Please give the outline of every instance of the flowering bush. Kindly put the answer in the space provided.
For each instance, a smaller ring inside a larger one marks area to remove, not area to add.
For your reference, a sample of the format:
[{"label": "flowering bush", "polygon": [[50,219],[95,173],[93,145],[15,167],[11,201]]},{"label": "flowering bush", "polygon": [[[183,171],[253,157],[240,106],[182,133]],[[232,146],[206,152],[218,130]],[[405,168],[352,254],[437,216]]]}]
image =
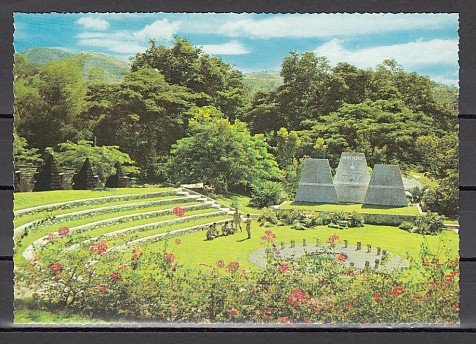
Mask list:
[{"label": "flowering bush", "polygon": [[177,206],[172,209],[172,212],[179,217],[184,217],[185,213],[185,210],[181,207]]},{"label": "flowering bush", "polygon": [[[237,261],[217,261],[215,266],[208,265],[199,270],[178,265],[179,258],[166,247],[163,251],[142,253],[137,247],[127,252],[112,251],[101,255],[95,250],[55,251],[38,251],[37,261],[27,266],[15,275],[17,284],[35,291],[34,297],[46,306],[58,311],[76,312],[84,316],[111,320],[222,322],[313,323],[453,323],[458,321],[459,304],[458,297],[459,272],[457,259],[442,260],[423,247],[421,258],[411,260],[412,279],[408,278],[409,269],[391,275],[348,268],[343,264],[339,264],[339,255],[313,255],[287,260],[273,254],[266,268],[254,271],[247,270]],[[333,241],[339,240],[334,236]]]},{"label": "flowering bush", "polygon": [[58,230],[58,234],[61,236],[65,236],[69,234],[70,230],[68,227],[63,227]]},{"label": "flowering bush", "polygon": [[99,241],[90,246],[89,251],[97,255],[102,255],[107,252],[108,247],[108,243],[105,241]]}]

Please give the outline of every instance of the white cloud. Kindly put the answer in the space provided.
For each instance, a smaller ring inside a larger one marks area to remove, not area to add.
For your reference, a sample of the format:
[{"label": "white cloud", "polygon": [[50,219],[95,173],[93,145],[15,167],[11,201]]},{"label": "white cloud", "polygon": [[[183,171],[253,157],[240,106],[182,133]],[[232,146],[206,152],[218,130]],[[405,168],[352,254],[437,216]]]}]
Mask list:
[{"label": "white cloud", "polygon": [[362,68],[374,67],[385,59],[394,59],[406,69],[412,69],[419,67],[446,64],[457,64],[458,58],[458,40],[450,40],[436,39],[428,41],[417,41],[392,45],[371,47],[352,50],[344,47],[339,39],[334,39],[318,47],[314,52],[320,56],[326,56],[333,65],[339,62],[347,62]]},{"label": "white cloud", "polygon": [[82,17],[77,20],[76,23],[81,25],[88,29],[97,30],[105,30],[110,27],[109,26],[109,22],[106,20],[95,17],[89,16],[85,16],[87,17]]},{"label": "white cloud", "polygon": [[[455,25],[457,14],[354,14],[284,14],[263,18],[256,15],[243,15],[230,18],[223,24],[215,29],[215,32],[231,37],[270,38],[292,37],[299,38],[320,38],[340,36],[350,36],[411,30],[423,28],[430,29]],[[205,22],[202,27],[208,31],[210,26]]]},{"label": "white cloud", "polygon": [[163,39],[168,40],[172,38],[174,34],[178,31],[181,22],[171,22],[166,19],[161,20],[161,19],[155,21],[151,24],[146,26],[142,29],[134,33],[134,37],[140,40],[157,39]]},{"label": "white cloud", "polygon": [[241,55],[250,53],[250,51],[238,41],[232,41],[222,44],[218,44],[202,45],[201,47],[204,52],[208,54],[215,55]]},{"label": "white cloud", "polygon": [[105,48],[114,53],[127,54],[133,54],[145,51],[147,48],[149,39],[155,39],[159,41],[163,41],[170,40],[177,31],[180,24],[179,22],[171,22],[166,19],[162,20],[157,20],[137,31],[127,30],[123,30],[112,32],[84,32],[77,35],[79,45],[85,46]]}]

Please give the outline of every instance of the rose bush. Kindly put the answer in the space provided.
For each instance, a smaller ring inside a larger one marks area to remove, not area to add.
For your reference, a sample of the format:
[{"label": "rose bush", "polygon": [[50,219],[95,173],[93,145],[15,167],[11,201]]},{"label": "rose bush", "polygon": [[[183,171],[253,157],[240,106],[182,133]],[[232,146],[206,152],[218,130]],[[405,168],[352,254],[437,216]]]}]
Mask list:
[{"label": "rose bush", "polygon": [[40,302],[50,310],[74,312],[86,316],[113,321],[148,321],[296,323],[457,323],[459,310],[458,291],[459,272],[457,259],[443,261],[423,247],[421,259],[410,260],[413,279],[408,277],[408,270],[392,275],[347,268],[343,263],[345,256],[308,255],[299,259],[285,260],[271,250],[270,259],[267,268],[253,271],[244,268],[240,262],[219,260],[214,266],[204,264],[202,269],[192,269],[180,265],[180,258],[173,251],[173,246],[166,246],[162,252],[143,252],[135,247],[126,252],[111,252],[99,254],[103,247],[52,254],[52,250],[39,251],[36,261],[16,275],[16,283],[35,291],[34,302]]}]

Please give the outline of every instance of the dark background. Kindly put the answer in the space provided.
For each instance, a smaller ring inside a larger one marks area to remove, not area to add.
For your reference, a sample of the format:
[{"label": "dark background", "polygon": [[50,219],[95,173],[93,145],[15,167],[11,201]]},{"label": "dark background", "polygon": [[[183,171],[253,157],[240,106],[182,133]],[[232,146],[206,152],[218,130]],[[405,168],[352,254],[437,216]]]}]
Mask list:
[{"label": "dark background", "polygon": [[[152,343],[164,341],[178,343],[288,343],[292,342],[347,343],[476,343],[476,0],[260,0],[139,0],[0,0],[0,343]],[[460,238],[461,276],[461,325],[456,327],[383,327],[361,326],[352,328],[332,326],[305,328],[264,328],[251,330],[242,328],[193,328],[189,327],[169,328],[83,328],[13,327],[13,240],[13,163],[12,150],[13,106],[12,75],[13,55],[13,11],[22,12],[251,12],[430,12],[458,12],[460,20],[460,42],[459,47],[460,81],[459,110],[460,132]]]}]

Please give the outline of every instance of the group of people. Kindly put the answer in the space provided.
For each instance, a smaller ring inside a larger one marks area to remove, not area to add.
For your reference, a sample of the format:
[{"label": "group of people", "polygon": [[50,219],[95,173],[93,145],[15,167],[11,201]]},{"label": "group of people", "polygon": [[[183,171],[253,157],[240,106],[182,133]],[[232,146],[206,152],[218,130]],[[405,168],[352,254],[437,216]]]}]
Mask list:
[{"label": "group of people", "polygon": [[[242,233],[243,229],[241,224],[242,220],[240,212],[236,209],[233,215],[233,220],[223,222],[221,226],[221,236],[225,236],[233,234],[238,232],[238,228]],[[212,223],[214,224],[209,225],[206,235],[207,240],[211,240],[219,236],[220,236],[219,228],[217,223]],[[251,236],[251,221],[250,214],[247,214],[243,222],[245,222],[246,226],[245,229],[250,240]]]}]

